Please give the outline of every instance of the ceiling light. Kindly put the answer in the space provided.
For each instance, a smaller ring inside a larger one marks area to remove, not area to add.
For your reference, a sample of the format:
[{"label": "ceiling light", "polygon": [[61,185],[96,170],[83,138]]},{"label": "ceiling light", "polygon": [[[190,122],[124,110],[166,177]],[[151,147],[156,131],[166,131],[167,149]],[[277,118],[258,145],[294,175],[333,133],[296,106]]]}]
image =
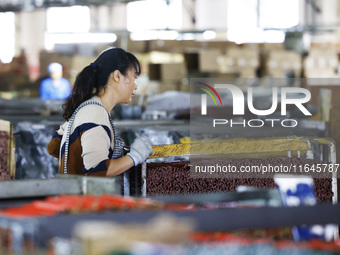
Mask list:
[{"label": "ceiling light", "polygon": [[211,40],[216,38],[216,32],[211,30],[206,30],[203,34],[203,38],[206,40]]},{"label": "ceiling light", "polygon": [[116,42],[117,38],[116,34],[112,33],[57,33],[53,34],[47,33],[45,36],[45,49],[49,49],[53,48],[55,44],[69,44],[90,43],[111,43]]}]

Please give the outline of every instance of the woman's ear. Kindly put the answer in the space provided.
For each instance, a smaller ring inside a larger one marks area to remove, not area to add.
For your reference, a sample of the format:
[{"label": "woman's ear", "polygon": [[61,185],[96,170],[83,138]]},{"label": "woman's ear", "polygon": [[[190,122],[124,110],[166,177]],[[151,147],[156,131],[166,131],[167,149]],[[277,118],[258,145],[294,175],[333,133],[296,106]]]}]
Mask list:
[{"label": "woman's ear", "polygon": [[112,74],[111,72],[111,76],[113,80],[117,83],[119,83],[120,79],[122,75],[119,70],[115,70]]}]

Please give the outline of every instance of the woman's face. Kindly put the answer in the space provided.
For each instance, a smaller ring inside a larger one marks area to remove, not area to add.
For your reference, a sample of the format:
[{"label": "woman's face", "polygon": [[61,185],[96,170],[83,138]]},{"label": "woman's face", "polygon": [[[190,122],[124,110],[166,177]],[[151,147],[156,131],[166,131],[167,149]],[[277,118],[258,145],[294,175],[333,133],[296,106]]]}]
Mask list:
[{"label": "woman's face", "polygon": [[126,75],[124,76],[122,76],[122,78],[120,81],[121,99],[121,103],[130,103],[132,98],[134,95],[134,90],[138,89],[137,88],[137,82],[138,74],[135,69],[134,67],[133,67],[128,70]]}]

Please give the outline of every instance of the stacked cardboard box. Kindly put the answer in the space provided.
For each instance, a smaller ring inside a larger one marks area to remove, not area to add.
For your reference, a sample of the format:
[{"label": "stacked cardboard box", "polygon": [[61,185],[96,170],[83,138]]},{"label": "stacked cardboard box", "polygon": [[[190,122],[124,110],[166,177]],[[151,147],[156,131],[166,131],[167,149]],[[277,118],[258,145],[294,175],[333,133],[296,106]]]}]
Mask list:
[{"label": "stacked cardboard box", "polygon": [[148,41],[135,41],[128,38],[127,47],[127,51],[135,53],[136,52],[147,52],[145,51],[149,50],[149,46]]},{"label": "stacked cardboard box", "polygon": [[141,70],[143,74],[145,74],[149,75],[149,65],[152,64],[163,64],[180,63],[184,63],[184,58],[182,54],[177,53],[173,53],[156,51],[150,51],[152,52],[144,53],[136,53],[135,55],[139,61],[141,66]]},{"label": "stacked cardboard box", "polygon": [[220,67],[219,58],[222,54],[220,50],[216,49],[204,49],[206,50],[201,50],[199,53],[198,62],[199,60],[199,71],[202,72],[218,72],[220,71]]},{"label": "stacked cardboard box", "polygon": [[259,65],[259,57],[258,50],[251,48],[232,47],[227,50],[226,55],[220,56],[218,61],[219,63],[219,71],[224,74],[229,73],[237,73],[240,77],[245,78],[251,78],[256,77],[256,70]]},{"label": "stacked cardboard box", "polygon": [[[156,51],[152,51],[144,54],[136,54],[136,56],[139,60],[141,64],[142,74],[147,74],[149,82],[144,86],[143,91],[153,91],[150,95],[160,93],[171,90],[181,90],[182,79],[185,78],[187,73],[184,61],[184,55],[179,53],[173,53]],[[154,88],[157,87],[157,89]]]},{"label": "stacked cardboard box", "polygon": [[15,159],[14,150],[15,150],[13,134],[13,128],[10,122],[2,120],[0,120],[0,181],[13,179],[15,175]]},{"label": "stacked cardboard box", "polygon": [[1,63],[1,60],[0,63],[0,73],[6,74],[10,74],[20,76],[26,76],[27,78],[28,68],[26,57],[24,53],[22,51],[21,55],[14,57],[10,63],[6,64]]},{"label": "stacked cardboard box", "polygon": [[199,54],[196,52],[185,52],[184,55],[184,60],[187,72],[192,73],[198,73],[199,71]]},{"label": "stacked cardboard box", "polygon": [[180,81],[161,81],[159,84],[158,94],[159,93],[163,93],[167,91],[181,91],[181,85],[182,85]]},{"label": "stacked cardboard box", "polygon": [[296,77],[300,77],[301,69],[301,58],[300,54],[294,51],[282,50],[274,50],[270,52],[269,51],[266,67],[268,75],[272,76],[276,78],[282,78],[289,73],[293,73]]},{"label": "stacked cardboard box", "polygon": [[180,91],[181,89],[182,79],[186,76],[186,71],[184,63],[171,63],[155,64],[151,64],[150,62],[149,67],[149,79],[152,81],[158,81],[159,83],[159,88],[158,93],[162,93],[166,91],[173,91],[171,90]]},{"label": "stacked cardboard box", "polygon": [[281,51],[285,49],[285,47],[283,43],[262,43],[264,44],[260,44],[260,46],[263,50],[263,51],[267,52],[276,51]]},{"label": "stacked cardboard box", "polygon": [[21,56],[15,57],[14,57],[11,63],[6,64],[2,64],[0,60],[0,91],[3,92],[12,92],[16,90],[20,90],[22,86],[26,85],[30,83],[28,75],[28,68],[26,58],[24,54],[19,55]]},{"label": "stacked cardboard box", "polygon": [[185,76],[185,68],[184,63],[174,63],[154,64],[150,63],[149,66],[149,79],[151,80],[168,81],[170,80],[174,81],[178,81],[184,78]]},{"label": "stacked cardboard box", "polygon": [[306,78],[333,78],[337,76],[336,72],[337,72],[338,67],[339,63],[337,52],[335,49],[311,49],[309,53],[304,62],[304,66],[305,74]]}]

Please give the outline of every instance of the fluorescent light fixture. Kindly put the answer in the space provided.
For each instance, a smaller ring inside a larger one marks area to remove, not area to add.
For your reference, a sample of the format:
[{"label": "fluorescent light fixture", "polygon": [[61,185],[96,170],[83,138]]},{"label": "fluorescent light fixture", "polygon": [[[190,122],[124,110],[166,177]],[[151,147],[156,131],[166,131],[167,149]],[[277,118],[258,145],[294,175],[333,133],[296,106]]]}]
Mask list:
[{"label": "fluorescent light fixture", "polygon": [[182,35],[181,33],[177,39],[178,40],[195,40],[196,38],[196,34],[194,33],[182,33]]},{"label": "fluorescent light fixture", "polygon": [[5,64],[11,62],[15,54],[15,13],[13,12],[6,12],[4,13],[0,13],[0,24],[5,24],[0,26],[0,35],[2,39],[1,41],[0,39],[0,61]]},{"label": "fluorescent light fixture", "polygon": [[157,31],[148,30],[144,31],[132,32],[130,35],[131,40],[135,41],[150,40],[175,40],[179,37],[179,33],[176,31],[171,31],[173,30],[168,31],[164,30]]},{"label": "fluorescent light fixture", "polygon": [[211,40],[216,38],[216,32],[211,30],[208,30],[203,33],[203,38],[206,40]]},{"label": "fluorescent light fixture", "polygon": [[283,31],[270,30],[268,31],[264,31],[263,33],[263,37],[262,37],[264,42],[267,43],[283,43],[285,39],[285,32]]},{"label": "fluorescent light fixture", "polygon": [[[284,40],[285,34],[284,30],[299,24],[299,1],[291,0],[278,0],[274,1],[272,0],[250,1],[228,0],[227,20],[228,26],[227,34],[228,40],[235,42],[238,44],[245,43],[282,43]],[[287,13],[289,13],[289,18],[287,18]],[[274,30],[268,30],[268,28],[272,28]]]},{"label": "fluorescent light fixture", "polygon": [[180,32],[172,30],[140,30],[142,31],[131,32],[130,35],[130,39],[134,41],[153,40],[197,40],[202,41],[207,40],[211,40],[216,38],[216,32],[209,30],[205,31],[204,33],[200,32],[195,33],[189,32]]},{"label": "fluorescent light fixture", "polygon": [[228,32],[228,39],[231,41],[235,42],[236,44],[251,43],[281,43],[283,42],[285,37],[285,33],[283,31],[267,30],[265,31],[259,28],[254,28],[250,29],[234,29],[236,30],[229,29]]},{"label": "fluorescent light fixture", "polygon": [[159,31],[159,39],[164,40],[176,40],[178,36],[178,32],[176,31]]},{"label": "fluorescent light fixture", "polygon": [[114,42],[118,39],[117,38],[116,34],[112,33],[62,33],[52,34],[46,33],[45,36],[45,49],[49,49],[53,48],[55,44],[69,44],[90,43],[110,43]]},{"label": "fluorescent light fixture", "polygon": [[133,32],[137,32],[143,30],[170,29],[179,29],[182,24],[182,0],[173,0],[169,1],[163,0],[145,0],[143,1],[135,1],[127,3],[127,27],[128,31]]},{"label": "fluorescent light fixture", "polygon": [[73,6],[69,7],[52,7],[47,9],[46,16],[46,30],[50,33],[84,33],[90,31],[90,10],[88,6]]}]

